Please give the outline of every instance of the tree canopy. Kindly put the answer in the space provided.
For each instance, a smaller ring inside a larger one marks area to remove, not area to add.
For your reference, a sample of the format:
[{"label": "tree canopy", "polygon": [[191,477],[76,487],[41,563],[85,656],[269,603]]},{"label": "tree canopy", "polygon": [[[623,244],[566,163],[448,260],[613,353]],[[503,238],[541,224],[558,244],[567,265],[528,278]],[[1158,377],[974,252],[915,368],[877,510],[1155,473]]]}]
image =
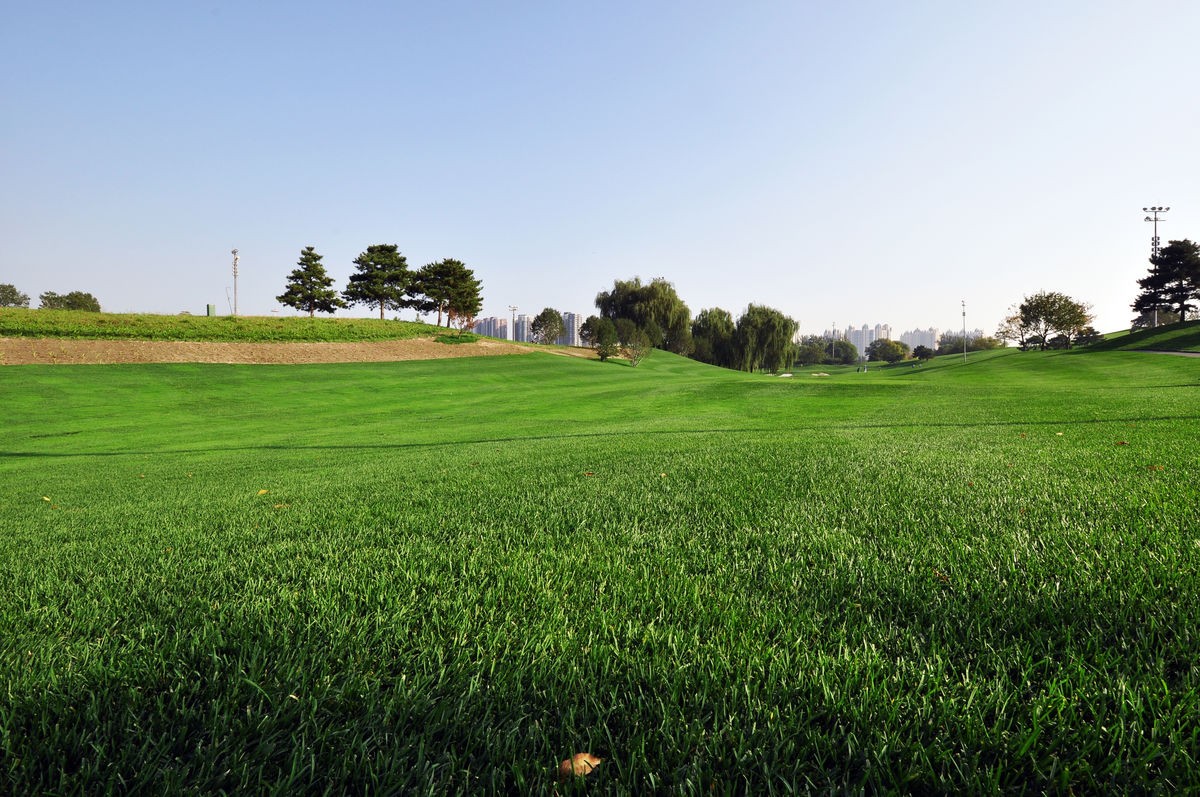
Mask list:
[{"label": "tree canopy", "polygon": [[378,306],[380,320],[384,319],[385,309],[398,310],[406,306],[406,296],[411,286],[413,275],[408,269],[406,257],[399,252],[397,244],[375,244],[367,247],[353,262],[357,271],[350,276],[346,289],[342,293],[342,297],[348,305]]},{"label": "tree canopy", "polygon": [[601,292],[597,295],[595,303],[600,315],[615,322],[622,318],[629,319],[647,333],[653,346],[681,354],[688,354],[691,350],[691,320],[690,311],[676,293],[673,285],[662,278],[656,278],[644,285],[638,276],[628,281],[616,280],[611,291]]},{"label": "tree canopy", "polygon": [[580,328],[580,337],[588,345],[594,348],[601,361],[605,361],[619,352],[616,328],[610,319],[593,315],[584,321]]},{"label": "tree canopy", "polygon": [[94,312],[101,312],[101,306],[97,298],[90,293],[79,291],[73,291],[64,295],[51,292],[45,292],[39,296],[40,305],[41,309],[62,310],[76,310]]},{"label": "tree canopy", "polygon": [[1055,338],[1059,338],[1064,347],[1069,348],[1080,334],[1092,323],[1093,317],[1089,307],[1061,293],[1044,291],[1026,297],[1021,304],[1011,311],[997,331],[998,338],[1016,341],[1023,349],[1034,345],[1043,350],[1051,347]]},{"label": "tree canopy", "polygon": [[696,317],[691,328],[693,347],[692,357],[699,361],[727,368],[738,368],[740,364],[735,338],[736,326],[731,314],[722,308],[703,309]]},{"label": "tree canopy", "polygon": [[565,327],[561,313],[554,309],[546,307],[532,321],[530,329],[535,341],[542,344],[552,344],[564,334]]},{"label": "tree canopy", "polygon": [[422,312],[437,311],[437,325],[441,326],[444,314],[448,327],[455,318],[468,317],[473,319],[482,307],[481,283],[463,262],[455,259],[448,258],[437,262],[427,264],[418,271],[412,284],[410,305]]},{"label": "tree canopy", "polygon": [[740,367],[745,371],[767,370],[773,372],[780,370],[789,360],[793,341],[797,328],[797,323],[777,310],[765,306],[750,304],[737,323],[734,336],[740,357]]},{"label": "tree canopy", "polygon": [[26,294],[19,291],[13,284],[0,284],[0,307],[17,307],[28,308],[30,301],[30,297]]},{"label": "tree canopy", "polygon": [[905,343],[884,338],[880,338],[873,341],[867,346],[866,353],[869,360],[893,363],[907,359],[909,355],[909,347]]},{"label": "tree canopy", "polygon": [[1154,314],[1155,310],[1170,310],[1181,322],[1186,320],[1188,311],[1195,308],[1194,300],[1200,297],[1200,245],[1188,239],[1171,241],[1159,251],[1159,256],[1150,258],[1151,268],[1146,277],[1137,280],[1141,290],[1131,307],[1137,312]]},{"label": "tree canopy", "polygon": [[290,273],[284,293],[276,298],[281,304],[300,310],[309,312],[310,317],[314,316],[316,311],[332,314],[337,308],[347,306],[333,287],[334,280],[328,276],[321,261],[323,256],[317,253],[312,245],[302,249],[297,268]]}]

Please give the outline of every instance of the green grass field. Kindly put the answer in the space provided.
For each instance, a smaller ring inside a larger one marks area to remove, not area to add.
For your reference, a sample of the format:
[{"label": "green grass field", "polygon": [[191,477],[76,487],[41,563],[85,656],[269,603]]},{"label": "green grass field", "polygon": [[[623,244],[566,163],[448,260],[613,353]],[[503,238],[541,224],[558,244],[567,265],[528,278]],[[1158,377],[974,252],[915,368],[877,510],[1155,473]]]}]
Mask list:
[{"label": "green grass field", "polygon": [[127,339],[193,341],[294,342],[347,342],[406,339],[447,333],[446,329],[427,324],[367,318],[215,316],[124,314],[15,308],[0,308],[0,337],[25,337],[87,339]]},{"label": "green grass field", "polygon": [[5,418],[0,464],[0,792],[552,793],[557,762],[581,750],[606,759],[579,790],[696,793],[882,792],[1187,793],[1200,784],[1200,361],[1138,352],[1025,353],[1003,350],[903,367],[777,378],[718,370],[657,351],[640,366],[540,356],[321,366],[19,366],[0,369]]}]

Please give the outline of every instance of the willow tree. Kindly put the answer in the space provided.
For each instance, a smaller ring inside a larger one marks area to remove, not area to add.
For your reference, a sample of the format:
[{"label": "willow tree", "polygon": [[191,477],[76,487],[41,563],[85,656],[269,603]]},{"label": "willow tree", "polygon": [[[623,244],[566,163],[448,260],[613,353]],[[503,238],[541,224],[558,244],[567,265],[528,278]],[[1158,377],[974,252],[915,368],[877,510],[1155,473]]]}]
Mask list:
[{"label": "willow tree", "polygon": [[797,322],[772,308],[751,304],[737,322],[735,339],[740,355],[741,370],[752,371],[763,369],[774,372],[785,366],[793,353],[793,340],[798,327]]},{"label": "willow tree", "polygon": [[601,315],[615,322],[623,318],[628,319],[650,335],[652,346],[681,354],[689,354],[692,347],[691,320],[690,310],[677,294],[672,284],[662,278],[656,278],[644,285],[638,276],[628,281],[616,280],[612,290],[598,293],[595,304]]}]

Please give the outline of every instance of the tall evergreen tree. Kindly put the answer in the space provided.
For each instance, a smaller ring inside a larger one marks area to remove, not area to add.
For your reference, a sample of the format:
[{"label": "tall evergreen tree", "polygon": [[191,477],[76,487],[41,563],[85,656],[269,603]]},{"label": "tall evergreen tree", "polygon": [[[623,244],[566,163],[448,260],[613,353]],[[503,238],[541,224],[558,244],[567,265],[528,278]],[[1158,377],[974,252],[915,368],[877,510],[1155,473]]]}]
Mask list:
[{"label": "tall evergreen tree", "polygon": [[1187,239],[1169,242],[1167,246],[1161,249],[1157,257],[1151,257],[1152,266],[1149,274],[1137,282],[1142,291],[1131,306],[1136,312],[1143,313],[1171,309],[1182,322],[1186,320],[1188,311],[1195,308],[1193,300],[1200,297],[1200,245]]},{"label": "tall evergreen tree", "polygon": [[482,307],[481,282],[474,276],[474,272],[459,260],[448,258],[438,262],[427,264],[416,273],[411,293],[412,299],[410,305],[424,311],[438,311],[437,325],[441,326],[444,313],[448,327],[453,318],[476,315]]},{"label": "tall evergreen tree", "polygon": [[350,276],[346,289],[342,293],[343,299],[350,305],[363,304],[369,306],[378,306],[381,321],[387,309],[398,310],[407,305],[406,298],[414,277],[408,269],[405,256],[399,252],[397,244],[377,244],[370,246],[353,261],[357,271]]},{"label": "tall evergreen tree", "polygon": [[276,298],[281,304],[309,312],[310,317],[314,317],[316,311],[332,314],[338,308],[346,306],[345,302],[339,298],[337,290],[332,287],[334,280],[328,276],[322,262],[323,256],[317,253],[312,245],[302,249],[298,263],[298,267],[290,273],[284,293]]}]

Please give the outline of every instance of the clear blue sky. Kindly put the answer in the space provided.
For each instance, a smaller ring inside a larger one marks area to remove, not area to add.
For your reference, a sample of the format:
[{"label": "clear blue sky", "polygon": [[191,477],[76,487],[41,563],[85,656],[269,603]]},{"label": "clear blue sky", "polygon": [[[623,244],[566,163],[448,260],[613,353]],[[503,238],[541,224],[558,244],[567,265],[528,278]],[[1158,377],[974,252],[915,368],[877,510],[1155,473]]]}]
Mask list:
[{"label": "clear blue sky", "polygon": [[967,300],[968,326],[992,331],[1008,306],[1039,290],[1059,290],[1093,305],[1100,330],[1124,328],[1150,246],[1143,205],[1170,205],[1160,237],[1200,239],[1200,3],[1095,0],[1062,2],[570,2],[59,2],[6,3],[0,22],[0,275],[28,294],[90,290],[110,312],[203,312],[209,302],[226,312],[233,246],[240,249],[239,306],[243,314],[269,314],[303,246],[314,245],[340,288],[367,244],[396,242],[414,267],[450,256],[465,261],[484,282],[485,316],[552,307],[589,314],[596,294],[620,277],[667,277],[694,312],[719,305],[738,315],[751,301],[779,308],[814,333],[833,324],[959,327],[961,299]]}]

